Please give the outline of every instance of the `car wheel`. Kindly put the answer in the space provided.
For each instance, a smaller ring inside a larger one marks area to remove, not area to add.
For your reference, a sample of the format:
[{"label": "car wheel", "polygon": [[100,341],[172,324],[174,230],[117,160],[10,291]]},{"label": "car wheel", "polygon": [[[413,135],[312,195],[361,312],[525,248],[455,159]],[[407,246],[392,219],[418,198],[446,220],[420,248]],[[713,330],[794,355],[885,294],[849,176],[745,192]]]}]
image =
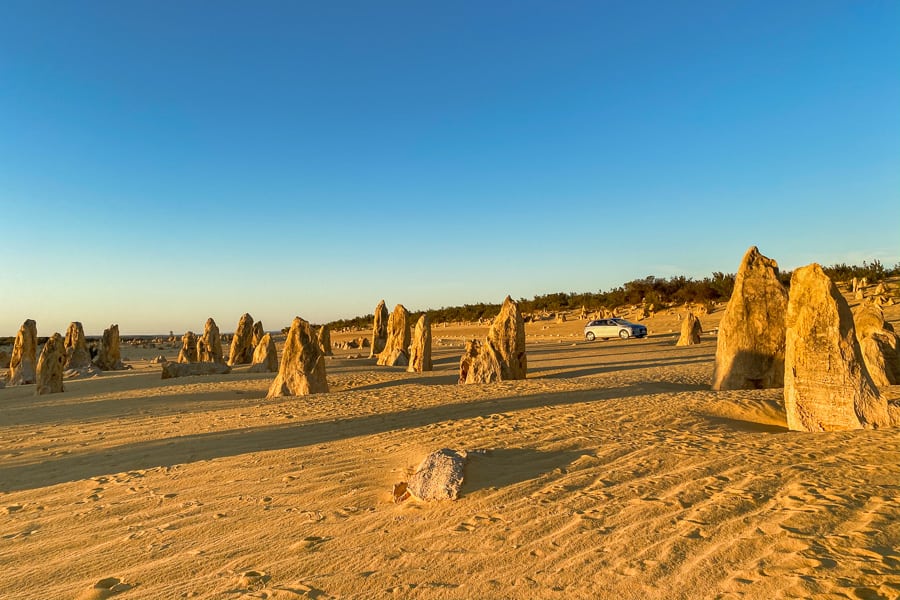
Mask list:
[{"label": "car wheel", "polygon": [[593,332],[587,332],[585,336],[588,342],[589,341],[593,341],[595,340],[595,336]]},{"label": "car wheel", "polygon": [[621,329],[619,333],[619,337],[623,339],[628,339],[630,336],[630,332],[626,329]]}]

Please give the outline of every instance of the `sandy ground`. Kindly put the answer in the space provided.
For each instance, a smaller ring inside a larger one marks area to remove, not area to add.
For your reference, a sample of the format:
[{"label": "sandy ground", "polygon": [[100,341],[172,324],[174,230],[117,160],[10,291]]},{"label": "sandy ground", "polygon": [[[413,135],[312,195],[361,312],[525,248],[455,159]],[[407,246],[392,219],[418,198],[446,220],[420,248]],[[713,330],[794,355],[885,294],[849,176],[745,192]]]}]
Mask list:
[{"label": "sandy ground", "polygon": [[[67,382],[65,393],[35,398],[33,385],[0,390],[0,598],[54,599],[115,597],[124,600],[176,598],[898,598],[900,587],[900,430],[807,434],[786,431],[780,391],[709,392],[716,338],[707,334],[699,347],[675,347],[676,317],[664,314],[649,320],[649,339],[583,342],[580,322],[528,324],[529,379],[493,385],[455,385],[463,339],[485,331],[484,327],[434,328],[435,372],[414,375],[340,352],[327,363],[330,394],[268,401],[264,398],[271,376],[238,368],[230,375],[163,380],[147,359],[161,353],[173,360],[177,348],[123,348],[134,370]],[[453,502],[392,504],[390,491],[428,452],[443,447],[486,450],[470,459],[461,497]],[[706,330],[715,326],[721,313],[702,318]],[[900,386],[884,389],[891,398],[900,397]],[[336,343],[355,335],[334,333]]]}]

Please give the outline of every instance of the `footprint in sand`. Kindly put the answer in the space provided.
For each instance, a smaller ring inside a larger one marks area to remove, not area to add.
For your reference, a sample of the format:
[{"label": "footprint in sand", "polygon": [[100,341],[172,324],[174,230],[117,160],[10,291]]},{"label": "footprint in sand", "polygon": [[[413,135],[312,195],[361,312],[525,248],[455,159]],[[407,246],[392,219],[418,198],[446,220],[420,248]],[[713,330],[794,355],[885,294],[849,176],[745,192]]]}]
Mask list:
[{"label": "footprint in sand", "polygon": [[455,532],[470,532],[476,530],[476,525],[472,523],[467,522],[463,522],[451,530]]},{"label": "footprint in sand", "polygon": [[334,598],[321,590],[301,583],[292,584],[262,589],[259,593],[259,597],[269,600],[287,600],[299,598],[310,598],[322,600]]},{"label": "footprint in sand", "polygon": [[7,534],[2,536],[3,539],[14,539],[27,537],[35,533],[38,530],[37,529],[27,529],[23,531],[16,533]]},{"label": "footprint in sand", "polygon": [[113,577],[109,577],[100,580],[90,588],[77,595],[76,600],[101,600],[131,589],[134,585],[123,582],[118,578]]},{"label": "footprint in sand", "polygon": [[301,550],[314,551],[321,544],[330,540],[332,538],[315,536],[309,536],[291,545],[291,550]]},{"label": "footprint in sand", "polygon": [[894,596],[888,595],[883,595],[878,591],[871,588],[863,588],[856,588],[853,593],[853,597],[858,598],[861,600],[887,600]]},{"label": "footprint in sand", "polygon": [[249,570],[240,575],[237,580],[237,584],[239,587],[247,589],[259,586],[264,584],[272,578],[269,575],[261,571]]},{"label": "footprint in sand", "polygon": [[694,528],[687,533],[682,536],[689,539],[705,539],[709,537],[709,535],[704,529],[700,528]]}]

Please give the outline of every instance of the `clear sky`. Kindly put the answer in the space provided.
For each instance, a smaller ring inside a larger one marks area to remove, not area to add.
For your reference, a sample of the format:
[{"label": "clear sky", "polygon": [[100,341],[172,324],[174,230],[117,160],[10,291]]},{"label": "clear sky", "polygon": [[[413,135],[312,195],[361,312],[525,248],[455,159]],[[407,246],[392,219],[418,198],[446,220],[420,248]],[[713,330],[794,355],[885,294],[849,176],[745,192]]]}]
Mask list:
[{"label": "clear sky", "polygon": [[199,330],[210,315],[228,332],[246,310],[272,330],[287,325],[295,314],[317,323],[371,312],[379,299],[414,310],[551,292],[604,290],[638,277],[734,272],[745,249],[754,244],[785,268],[816,262],[900,262],[900,1],[618,1],[207,2],[3,0],[0,4],[0,227],[4,259],[0,274],[0,335],[13,335],[24,318],[35,318],[42,336],[80,319],[90,335],[117,321],[123,334]]}]

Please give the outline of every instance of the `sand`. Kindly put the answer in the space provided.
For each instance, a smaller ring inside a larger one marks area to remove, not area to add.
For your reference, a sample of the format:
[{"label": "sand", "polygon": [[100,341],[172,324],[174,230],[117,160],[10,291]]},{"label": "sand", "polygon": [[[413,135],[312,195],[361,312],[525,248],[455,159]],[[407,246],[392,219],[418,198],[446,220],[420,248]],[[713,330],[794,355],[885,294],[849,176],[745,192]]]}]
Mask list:
[{"label": "sand", "polygon": [[[148,359],[162,353],[174,360],[178,348],[122,348],[134,370],[67,382],[65,393],[34,397],[34,385],[0,389],[0,593],[2,598],[433,598],[898,598],[900,585],[900,430],[807,434],[786,431],[781,390],[710,392],[716,338],[707,333],[699,346],[675,347],[679,322],[665,313],[649,320],[649,339],[583,342],[580,322],[527,324],[529,379],[492,385],[456,385],[458,359],[466,336],[486,331],[486,326],[434,328],[434,372],[418,374],[346,357],[360,350],[340,351],[326,362],[331,393],[301,398],[264,399],[272,374],[252,374],[240,366],[232,374],[163,380]],[[485,451],[471,454],[461,494],[457,501],[392,503],[391,491],[429,452],[443,447]],[[700,317],[708,331],[722,314]],[[335,343],[359,335],[334,332]],[[900,385],[882,391],[900,398]],[[900,315],[892,306],[887,316],[896,323]]]}]

